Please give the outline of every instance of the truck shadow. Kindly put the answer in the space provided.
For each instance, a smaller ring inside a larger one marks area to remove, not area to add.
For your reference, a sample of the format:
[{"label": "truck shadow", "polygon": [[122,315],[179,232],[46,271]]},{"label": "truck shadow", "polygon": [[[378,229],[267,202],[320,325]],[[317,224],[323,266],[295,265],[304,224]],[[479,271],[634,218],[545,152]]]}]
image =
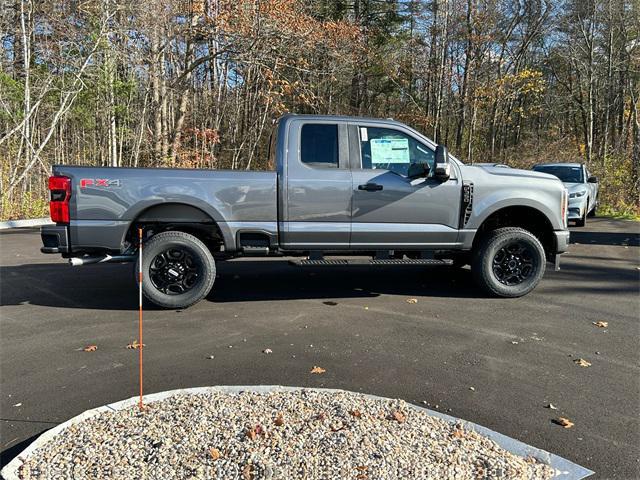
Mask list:
[{"label": "truck shadow", "polygon": [[324,266],[304,267],[290,266],[286,260],[269,261],[249,260],[227,262],[219,267],[220,276],[208,299],[214,302],[266,301],[275,300],[322,299],[347,298],[368,298],[383,295],[398,295],[432,297],[450,297],[479,298],[484,296],[472,281],[470,270],[450,267],[400,266]]},{"label": "truck shadow", "polygon": [[580,231],[572,230],[570,236],[570,243],[574,244],[595,245],[626,246],[640,246],[640,234],[635,233],[601,232]]},{"label": "truck shadow", "polygon": [[[366,298],[387,294],[417,296],[482,298],[483,294],[473,283],[470,270],[450,267],[391,266],[357,266],[299,267],[290,265],[286,259],[260,259],[218,262],[218,275],[212,291],[207,300],[216,303],[301,299]],[[132,265],[90,265],[74,269],[64,264],[26,264],[24,265],[0,267],[2,286],[0,293],[0,306],[28,304],[51,307],[108,310],[137,310],[138,296]],[[150,303],[144,308],[155,309]]]},{"label": "truck shadow", "polygon": [[[270,259],[247,259],[218,262],[218,275],[212,291],[204,302],[221,303],[315,299],[373,298],[382,295],[397,295],[428,298],[488,298],[475,286],[469,268],[409,266],[328,266],[300,267],[290,265],[285,258]],[[28,304],[51,307],[96,310],[137,310],[138,296],[132,265],[92,265],[74,269],[62,264],[27,264],[18,266],[0,267],[2,286],[0,290],[0,306]],[[610,263],[586,264],[568,257],[560,272],[553,272],[549,264],[542,286],[547,282],[563,282],[562,291],[586,293],[609,292],[621,293],[630,291],[637,292],[637,270],[628,266]],[[158,310],[153,304],[146,304],[146,310]]]}]

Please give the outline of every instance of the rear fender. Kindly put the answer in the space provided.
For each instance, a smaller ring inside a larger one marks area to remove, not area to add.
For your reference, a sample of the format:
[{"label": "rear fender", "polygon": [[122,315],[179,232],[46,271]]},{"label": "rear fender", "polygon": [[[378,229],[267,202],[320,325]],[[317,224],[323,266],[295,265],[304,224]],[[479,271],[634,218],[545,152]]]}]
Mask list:
[{"label": "rear fender", "polygon": [[232,231],[222,215],[215,207],[203,201],[193,197],[185,197],[177,198],[173,197],[170,202],[158,202],[158,200],[147,200],[136,203],[126,212],[125,217],[133,219],[131,223],[142,222],[192,223],[215,223],[221,234],[226,251],[234,251],[236,247]]}]

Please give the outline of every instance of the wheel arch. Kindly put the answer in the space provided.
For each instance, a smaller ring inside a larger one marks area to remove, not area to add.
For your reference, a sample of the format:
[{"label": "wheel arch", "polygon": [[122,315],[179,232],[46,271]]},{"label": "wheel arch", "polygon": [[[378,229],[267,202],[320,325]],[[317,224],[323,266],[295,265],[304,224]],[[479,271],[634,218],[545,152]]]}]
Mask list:
[{"label": "wheel arch", "polygon": [[494,211],[484,219],[477,230],[472,243],[472,250],[475,250],[481,240],[486,233],[504,227],[517,227],[525,229],[537,237],[543,246],[547,256],[554,253],[556,249],[554,230],[553,226],[547,215],[535,207],[523,205],[516,205],[514,206],[507,206]]},{"label": "wheel arch", "polygon": [[204,241],[210,248],[223,245],[226,250],[235,248],[235,244],[230,230],[220,214],[210,206],[206,207],[183,201],[169,201],[171,202],[154,203],[139,205],[129,213],[132,219],[123,239],[123,244],[136,237],[138,226],[147,229],[156,229],[157,232],[171,230],[181,231],[192,234]]}]

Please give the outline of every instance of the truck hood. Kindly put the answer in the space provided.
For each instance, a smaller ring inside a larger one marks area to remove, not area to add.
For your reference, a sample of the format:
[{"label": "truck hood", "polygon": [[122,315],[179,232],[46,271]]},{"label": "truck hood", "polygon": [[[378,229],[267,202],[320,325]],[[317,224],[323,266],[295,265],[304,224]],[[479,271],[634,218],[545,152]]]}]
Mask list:
[{"label": "truck hood", "polygon": [[551,180],[554,181],[559,182],[558,178],[552,175],[540,172],[529,170],[508,168],[491,166],[481,166],[485,171],[493,175],[497,175],[505,177],[528,178]]},{"label": "truck hood", "polygon": [[587,186],[583,183],[575,183],[563,182],[563,184],[567,189],[569,193],[575,193],[573,192],[583,191],[587,190]]}]

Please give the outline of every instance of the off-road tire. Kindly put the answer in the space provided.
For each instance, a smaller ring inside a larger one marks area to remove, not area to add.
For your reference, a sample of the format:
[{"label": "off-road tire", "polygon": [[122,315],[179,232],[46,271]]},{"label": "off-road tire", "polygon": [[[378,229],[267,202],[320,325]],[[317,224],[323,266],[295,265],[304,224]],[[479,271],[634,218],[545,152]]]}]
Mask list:
[{"label": "off-road tire", "polygon": [[[187,233],[178,231],[167,231],[154,235],[143,247],[143,267],[142,271],[143,277],[143,293],[146,299],[158,306],[170,309],[189,307],[206,297],[214,284],[216,273],[215,261],[209,249],[196,237]],[[198,270],[196,283],[187,292],[176,294],[168,294],[158,290],[152,281],[150,270],[151,264],[158,255],[173,248],[187,252]],[[135,276],[138,283],[139,259],[136,263]]]},{"label": "off-road tire", "polygon": [[[488,233],[481,239],[479,244],[473,253],[472,262],[472,274],[478,286],[491,295],[506,298],[513,298],[525,295],[534,289],[540,281],[544,274],[546,263],[546,258],[543,246],[537,238],[530,232],[521,228],[508,227],[494,230]],[[514,285],[506,285],[499,280],[494,271],[494,259],[500,250],[514,242],[522,243],[527,249],[532,261],[531,274],[521,283]]]}]

